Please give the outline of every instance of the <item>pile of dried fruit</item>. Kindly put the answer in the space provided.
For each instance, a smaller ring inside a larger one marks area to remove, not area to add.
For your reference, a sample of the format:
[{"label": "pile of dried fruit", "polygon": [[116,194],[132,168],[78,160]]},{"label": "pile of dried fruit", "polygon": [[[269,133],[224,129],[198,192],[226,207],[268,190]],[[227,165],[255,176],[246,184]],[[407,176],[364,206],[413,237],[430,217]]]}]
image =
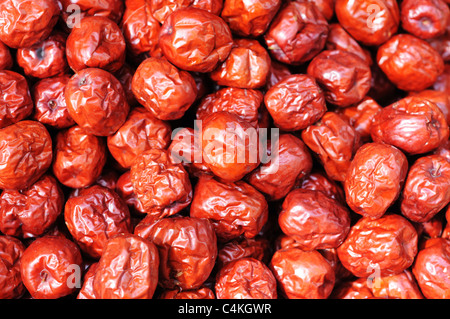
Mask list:
[{"label": "pile of dried fruit", "polygon": [[450,298],[450,0],[195,0],[2,0],[0,10],[0,298],[157,299],[397,298]]}]

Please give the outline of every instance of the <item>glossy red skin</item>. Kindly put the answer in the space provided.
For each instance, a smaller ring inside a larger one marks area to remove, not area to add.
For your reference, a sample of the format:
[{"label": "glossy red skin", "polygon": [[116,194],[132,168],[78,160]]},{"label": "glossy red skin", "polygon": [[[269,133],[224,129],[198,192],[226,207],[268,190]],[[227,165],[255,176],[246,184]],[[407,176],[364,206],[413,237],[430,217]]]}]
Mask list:
[{"label": "glossy red skin", "polygon": [[376,299],[373,294],[373,292],[369,289],[367,284],[368,280],[367,278],[358,278],[351,281],[346,281],[338,283],[330,296],[330,299]]},{"label": "glossy red skin", "polygon": [[285,131],[295,131],[303,129],[314,123],[321,118],[327,109],[324,93],[312,76],[301,74],[294,74],[296,75],[287,76],[269,89],[264,96],[264,102],[274,122],[275,126]]},{"label": "glossy red skin", "polygon": [[2,70],[11,69],[13,65],[14,62],[10,51],[9,47],[0,41],[0,70]]},{"label": "glossy red skin", "polygon": [[319,10],[325,18],[329,21],[333,18],[334,14],[334,12],[335,0],[307,0],[308,2],[312,2]]},{"label": "glossy red skin", "polygon": [[424,298],[421,291],[418,286],[414,277],[410,270],[405,270],[399,274],[390,276],[386,276],[379,278],[379,281],[375,280],[371,289],[373,293],[376,298],[404,299],[422,299]]},{"label": "glossy red skin", "polygon": [[268,219],[268,205],[266,200],[263,195],[250,185],[243,181],[238,181],[234,183],[222,183],[208,176],[201,176],[195,186],[194,195],[190,208],[190,217],[207,218],[211,220],[215,229],[218,240],[224,242],[237,238],[241,235],[247,238],[254,238],[262,229]]},{"label": "glossy red skin", "polygon": [[221,269],[225,265],[228,263],[238,259],[250,257],[266,263],[270,254],[270,250],[271,244],[267,238],[258,236],[254,238],[242,238],[233,240],[226,243],[219,249],[217,259],[217,269]]},{"label": "glossy red skin", "polygon": [[41,78],[39,79],[65,74],[69,69],[66,57],[66,48],[65,44],[66,40],[66,36],[62,33],[56,32],[41,42],[37,43],[32,46],[24,48],[19,48],[17,51],[17,62],[20,67],[23,68],[25,74],[30,77]]},{"label": "glossy red skin", "polygon": [[[0,3],[0,18],[3,22],[0,26],[0,40],[10,48],[29,47],[43,40],[49,36],[58,20],[60,14],[60,10],[56,1],[52,0],[7,0]],[[21,13],[26,11],[26,14]]]},{"label": "glossy red skin", "polygon": [[423,39],[435,38],[445,33],[447,24],[450,18],[450,10],[447,4],[441,0],[423,0],[419,1],[415,0],[406,0],[401,3],[401,16],[402,28],[409,33]]},{"label": "glossy red skin", "polygon": [[359,136],[362,142],[368,142],[371,140],[370,131],[373,119],[376,114],[380,111],[382,107],[372,98],[367,96],[359,103],[353,106],[338,109],[337,113],[344,117],[354,129]]},{"label": "glossy red skin", "polygon": [[74,271],[77,266],[81,268],[82,260],[81,252],[76,244],[63,236],[57,236],[48,235],[38,238],[29,245],[22,255],[21,262],[21,276],[24,284],[33,299],[57,299],[71,294],[76,291],[75,285],[68,285],[73,282]]},{"label": "glossy red skin", "polygon": [[401,211],[403,215],[412,221],[421,223],[430,221],[438,212],[445,208],[450,201],[450,163],[444,157],[437,155],[428,155],[420,158],[415,161],[410,168],[408,174],[402,193],[401,207]]},{"label": "glossy red skin", "polygon": [[196,101],[198,101],[205,97],[207,94],[211,92],[212,84],[208,73],[192,72],[189,73],[193,76],[197,88],[197,92]]},{"label": "glossy red skin", "polygon": [[432,86],[433,89],[439,91],[444,92],[448,94],[450,94],[450,64],[445,64],[444,68],[444,72],[440,75],[438,76],[436,80]]},{"label": "glossy red skin", "polygon": [[410,270],[406,270],[396,275],[377,277],[373,281],[367,278],[359,278],[353,281],[345,282],[337,286],[331,297],[333,299],[413,299],[424,299],[424,298]]},{"label": "glossy red skin", "polygon": [[133,76],[132,83],[132,90],[138,102],[142,105],[156,117],[162,120],[173,120],[181,118],[197,98],[197,87],[194,78],[187,72],[178,69],[165,59],[161,58],[148,58],[141,63]]},{"label": "glossy red skin", "polygon": [[282,209],[278,217],[278,222],[283,233],[295,239],[297,246],[306,251],[321,249],[337,248],[344,241],[350,230],[350,213],[345,206],[342,205],[337,201],[326,196],[323,192],[303,189],[295,189],[286,196],[283,202]]},{"label": "glossy red skin", "polygon": [[275,239],[274,243],[274,247],[275,251],[287,248],[291,248],[293,247],[298,248],[297,242],[296,242],[294,238],[283,233],[280,233]]},{"label": "glossy red skin", "polygon": [[20,74],[13,71],[3,70],[0,73],[0,89],[2,93],[0,101],[0,128],[3,128],[7,126],[18,122],[30,116],[33,111],[33,101],[30,94],[28,83],[25,77]]},{"label": "glossy red skin", "polygon": [[345,118],[334,112],[326,112],[319,121],[307,127],[301,134],[302,139],[307,146],[317,155],[327,174],[331,179],[342,182],[345,180],[346,174],[355,153],[361,145],[360,137],[352,125],[351,126]]},{"label": "glossy red skin", "polygon": [[114,158],[123,168],[128,169],[130,168],[139,154],[145,151],[153,148],[164,149],[168,147],[171,140],[171,128],[168,123],[156,118],[143,107],[137,107],[131,110],[125,123],[119,128],[115,134],[108,136],[107,141],[108,148],[111,154]]},{"label": "glossy red skin", "polygon": [[412,265],[418,249],[418,235],[413,225],[405,218],[399,215],[391,214],[375,219],[364,217],[359,220],[351,227],[350,232],[344,242],[337,249],[338,255],[342,265],[353,273],[356,277],[368,277],[376,271],[381,276],[395,275],[400,273]]},{"label": "glossy red skin", "polygon": [[93,291],[93,280],[96,270],[98,266],[98,262],[95,262],[91,264],[86,272],[83,277],[83,284],[79,292],[78,291],[77,299],[96,299],[96,297]]},{"label": "glossy red skin", "polygon": [[227,22],[233,32],[238,35],[244,37],[257,37],[264,34],[267,30],[271,22],[281,5],[282,1],[278,0],[249,1],[239,0],[224,0],[223,9],[220,16]]},{"label": "glossy red skin", "polygon": [[373,61],[370,54],[368,50],[362,48],[360,44],[349,34],[345,30],[339,23],[334,23],[329,26],[329,32],[327,40],[325,47],[328,50],[339,50],[343,51],[350,52],[358,56],[365,61],[368,65],[372,65]]},{"label": "glossy red skin", "polygon": [[239,180],[256,168],[260,162],[259,153],[261,149],[261,142],[255,128],[249,123],[243,120],[235,114],[221,111],[212,114],[203,120],[202,127],[201,145],[204,163],[211,171],[216,176],[226,182],[234,182]]},{"label": "glossy red skin", "polygon": [[335,284],[335,274],[333,269],[329,262],[317,251],[305,251],[293,247],[277,250],[274,254],[270,262],[270,267],[277,280],[280,289],[285,297],[289,299],[326,299],[330,295]]},{"label": "glossy red skin", "polygon": [[151,55],[156,51],[158,44],[160,25],[158,21],[154,17],[151,12],[151,6],[150,1],[140,0],[127,0],[125,3],[125,11],[120,25],[127,45],[127,49],[135,56],[139,56],[143,54]]},{"label": "glossy red skin", "polygon": [[100,258],[104,250],[104,246],[109,239],[115,235],[121,233],[130,233],[132,232],[129,208],[119,195],[113,191],[107,188],[97,185],[95,185],[88,188],[81,190],[78,196],[71,197],[65,202],[64,215],[65,223],[71,234],[83,251],[94,258]]},{"label": "glossy red skin", "polygon": [[127,99],[128,103],[131,107],[137,106],[137,102],[133,92],[132,91],[132,79],[135,72],[135,69],[131,66],[129,64],[125,63],[119,70],[114,73],[114,75],[121,83]]},{"label": "glossy red skin", "polygon": [[433,90],[423,90],[425,91],[415,92],[411,92],[410,95],[422,98],[430,101],[436,104],[440,110],[441,110],[445,117],[448,125],[450,125],[450,96],[444,92]]},{"label": "glossy red skin", "polygon": [[146,213],[156,216],[165,217],[176,214],[189,205],[192,199],[192,188],[189,176],[181,164],[173,163],[167,150],[152,149],[139,154],[131,168],[131,181],[136,195],[141,203]]},{"label": "glossy red skin", "polygon": [[64,129],[69,127],[75,125],[75,121],[71,117],[67,108],[65,97],[65,88],[70,79],[70,75],[63,75],[49,78],[42,79],[35,83],[31,90],[32,95],[35,105],[33,116],[33,118],[43,124],[48,125],[57,129]]},{"label": "glossy red skin", "polygon": [[450,281],[448,275],[450,267],[450,242],[448,239],[440,238],[436,238],[427,241],[427,246],[418,252],[413,268],[413,273],[424,296],[428,299],[448,299],[450,295]]},{"label": "glossy red skin", "polygon": [[[317,250],[331,265],[335,274],[335,281],[337,282],[345,280],[353,276],[347,269],[342,266],[337,255],[337,250],[334,248],[327,249],[323,249]],[[298,242],[292,237],[284,234],[280,234],[275,240],[275,250],[279,250],[289,248],[297,248],[301,249],[301,243]]]},{"label": "glossy red skin", "polygon": [[205,118],[213,113],[223,111],[236,114],[241,118],[256,127],[258,124],[259,111],[262,105],[264,95],[260,90],[247,89],[232,87],[224,87],[203,97],[197,107],[196,114],[196,118],[199,120],[204,120]]},{"label": "glossy red skin", "polygon": [[131,182],[131,174],[129,170],[119,176],[117,181],[115,190],[118,195],[124,200],[130,209],[130,213],[134,213],[141,214],[145,213],[145,209],[143,208],[142,203],[138,200],[136,195],[134,192],[133,186]]},{"label": "glossy red skin", "polygon": [[450,240],[450,225],[448,224],[447,224],[443,231],[442,235],[442,239],[443,238]]},{"label": "glossy red skin", "polygon": [[55,176],[63,185],[73,188],[82,188],[92,185],[100,175],[106,162],[106,144],[104,140],[99,137],[92,135],[86,133],[83,129],[78,126],[74,126],[68,129],[58,132],[56,138],[55,157],[52,165],[52,169]]},{"label": "glossy red skin", "polygon": [[190,7],[178,9],[166,18],[162,26],[159,35],[159,45],[165,57],[177,67],[187,71],[202,72],[202,73],[211,72],[216,66],[227,58],[232,48],[233,42],[232,35],[230,29],[224,20],[216,15],[205,10]]},{"label": "glossy red skin", "polygon": [[133,207],[135,203],[139,202],[134,194],[133,187],[131,183],[131,177],[130,172],[129,170],[119,176],[117,180],[115,190],[118,195],[126,202],[129,207]]},{"label": "glossy red skin", "polygon": [[96,184],[110,189],[111,190],[115,191],[118,178],[119,178],[119,171],[116,170],[109,167],[105,167],[101,174],[96,180]]},{"label": "glossy red skin", "polygon": [[134,233],[152,242],[157,246],[160,255],[159,278],[159,285],[165,289],[173,289],[178,288],[182,290],[199,289],[210,275],[214,267],[218,251],[216,235],[212,223],[207,219],[191,217],[172,217],[159,219],[153,223],[137,225]]},{"label": "glossy red skin", "polygon": [[372,76],[370,66],[358,56],[350,52],[337,50],[324,50],[315,57],[308,66],[306,73],[315,78],[318,84],[324,90],[324,94],[326,101],[339,107],[347,107],[359,102],[366,96],[370,89]]},{"label": "glossy red skin", "polygon": [[439,147],[433,151],[433,154],[443,156],[449,163],[450,161],[450,140],[447,140]]},{"label": "glossy red skin", "polygon": [[104,70],[96,68],[86,68],[73,75],[66,86],[65,93],[65,98],[68,111],[73,120],[88,133],[98,136],[108,136],[113,134],[120,128],[127,118],[130,108],[124,91],[122,85],[119,80],[110,73]]},{"label": "glossy red skin", "polygon": [[317,190],[323,192],[327,196],[331,198],[336,200],[342,204],[346,203],[345,202],[345,195],[343,190],[340,184],[335,181],[331,179],[323,172],[318,171],[314,171],[308,175],[300,181],[299,180],[298,186],[303,189],[310,190]]},{"label": "glossy red skin", "polygon": [[4,190],[0,196],[0,229],[3,234],[18,237],[28,238],[33,237],[39,237],[51,228],[62,211],[64,203],[64,195],[60,186],[52,175],[45,175],[27,189],[22,191],[10,190]]},{"label": "glossy red skin", "polygon": [[[204,164],[202,156],[202,151],[200,145],[195,137],[196,131],[191,128],[182,128],[178,130],[173,132],[172,137],[173,135],[172,141],[168,149],[169,155],[173,163],[181,163],[185,168],[191,175],[195,176],[199,174],[210,173],[209,168]],[[198,129],[196,134],[199,134]]]},{"label": "glossy red skin", "polygon": [[391,38],[385,43],[378,48],[376,59],[378,64],[389,79],[393,83],[401,90],[408,91],[421,91],[430,87],[437,79],[444,69],[443,59],[435,49],[429,44],[426,41],[409,34],[397,34]]},{"label": "glossy red skin", "polygon": [[223,267],[216,276],[215,291],[217,299],[277,299],[277,283],[275,278],[270,269],[265,264],[258,260],[250,257],[246,257],[230,262]]},{"label": "glossy red skin", "polygon": [[449,206],[445,214],[445,219],[447,223],[442,233],[442,238],[450,239],[450,206]]},{"label": "glossy red skin", "polygon": [[444,115],[436,104],[421,97],[408,96],[382,109],[374,117],[371,128],[371,137],[374,142],[381,142],[395,146],[402,150],[408,154],[423,154],[431,151],[437,148],[449,138],[449,128],[446,119]]},{"label": "glossy red skin", "polygon": [[257,40],[249,39],[235,39],[233,47],[229,55],[225,61],[217,66],[210,74],[211,79],[221,86],[225,86],[252,89],[260,88],[264,86],[270,69],[271,61],[269,54],[266,50]]},{"label": "glossy red skin", "polygon": [[443,237],[444,223],[443,219],[441,215],[437,214],[428,221],[427,222],[419,223],[415,225],[419,236],[421,236],[427,238],[434,238]]},{"label": "glossy red skin", "polygon": [[126,43],[123,35],[117,24],[108,18],[101,16],[89,16],[82,19],[72,30],[67,39],[66,46],[66,55],[69,66],[76,72],[86,68],[100,68],[110,72],[116,72],[123,66],[125,59]]},{"label": "glossy red skin", "polygon": [[[58,0],[58,1],[62,7],[62,19],[67,23],[69,27],[73,24],[79,19],[80,21],[84,18],[90,16],[99,16],[108,18],[117,23],[120,21],[124,10],[124,0],[110,0],[106,1],[98,0]],[[80,10],[79,14],[74,10],[75,4],[78,8],[76,9]]]},{"label": "glossy red skin", "polygon": [[97,185],[108,189],[112,191],[115,191],[118,178],[118,173],[121,172],[115,169],[117,168],[112,168],[112,167],[108,165],[106,166],[105,166],[100,174],[95,180],[92,184],[82,188],[74,188],[70,189],[69,195],[68,199],[76,196],[80,196],[81,193],[87,188],[91,186]]},{"label": "glossy red skin", "polygon": [[139,218],[139,219],[136,224],[135,222],[133,233],[147,240],[149,235],[152,230],[152,228],[159,220],[167,218],[174,218],[183,216],[180,214],[176,214],[173,216],[168,216],[164,218],[159,218],[159,216],[152,215],[150,214],[146,214],[148,215],[143,215],[144,217]]},{"label": "glossy red skin", "polygon": [[20,190],[28,188],[33,184],[45,173],[52,163],[52,140],[50,135],[44,125],[36,121],[25,120],[0,129],[0,163],[2,163],[0,170],[0,189]]},{"label": "glossy red skin", "polygon": [[151,242],[136,235],[130,234],[118,234],[109,240],[106,244],[93,278],[93,292],[97,299],[151,299],[156,289],[158,278],[159,257],[157,247]]},{"label": "glossy red skin", "polygon": [[178,289],[172,290],[166,290],[161,293],[158,299],[216,299],[214,292],[210,288],[204,287],[203,288],[195,289],[194,290],[182,291]]},{"label": "glossy red skin", "polygon": [[408,167],[407,157],[398,149],[389,145],[377,143],[367,143],[358,149],[348,170],[344,184],[344,189],[346,197],[346,202],[353,211],[363,216],[373,218],[380,218],[396,200],[399,196],[407,175]]},{"label": "glossy red skin", "polygon": [[268,90],[273,86],[286,77],[292,75],[292,73],[287,65],[278,62],[274,60],[272,60],[268,76],[266,80],[266,87],[265,85],[266,90]]},{"label": "glossy red skin", "polygon": [[278,12],[264,36],[264,38],[270,54],[277,60],[284,63],[296,65],[305,63],[310,60],[315,56],[324,48],[328,34],[328,23],[318,8],[311,2],[301,0],[290,2],[286,5]]},{"label": "glossy red skin", "polygon": [[[323,249],[317,250],[329,263],[332,267],[335,274],[335,280],[336,282],[340,281],[345,280],[353,276],[347,269],[342,266],[337,255],[337,251],[334,247],[329,249]],[[298,243],[293,237],[286,235],[282,233],[282,234],[278,236],[275,240],[275,250],[279,250],[289,248],[297,248],[301,249],[301,243]]]},{"label": "glossy red skin", "polygon": [[19,298],[24,294],[26,290],[22,282],[20,270],[21,257],[26,248],[22,242],[16,238],[6,235],[0,235],[0,299],[15,299]]},{"label": "glossy red skin", "polygon": [[353,277],[352,273],[343,266],[340,261],[337,253],[337,249],[335,248],[332,248],[328,249],[322,249],[317,251],[329,262],[333,269],[335,273],[335,282],[348,280],[348,279]]},{"label": "glossy red skin", "polygon": [[[311,172],[313,165],[313,159],[308,149],[302,140],[291,134],[281,134],[274,146],[278,153],[278,156],[267,163],[264,163],[247,176],[247,181],[258,190],[268,196],[269,200],[278,200],[285,197],[298,181],[302,179]],[[271,156],[271,141],[268,141],[267,154]]]},{"label": "glossy red skin", "polygon": [[400,23],[400,11],[396,0],[360,0],[351,2],[344,0],[336,0],[335,5],[335,13],[338,20],[342,27],[359,42],[366,45],[373,46],[381,45],[394,35],[398,30]]},{"label": "glossy red skin", "polygon": [[223,0],[149,0],[150,7],[150,11],[156,20],[163,24],[170,14],[177,10],[184,8],[190,7],[205,10],[215,15],[219,15],[223,7]]},{"label": "glossy red skin", "polygon": [[[108,166],[106,166],[100,175],[90,187],[96,185],[110,190],[117,193],[116,190],[116,186],[118,178],[118,173],[120,172]],[[70,193],[68,198],[77,197],[75,196],[80,196],[84,190],[89,187],[84,187],[86,188],[81,188],[71,189]]]},{"label": "glossy red skin", "polygon": [[446,63],[450,62],[450,33],[448,30],[444,35],[436,38],[427,39],[427,42],[441,55],[443,59]]}]

